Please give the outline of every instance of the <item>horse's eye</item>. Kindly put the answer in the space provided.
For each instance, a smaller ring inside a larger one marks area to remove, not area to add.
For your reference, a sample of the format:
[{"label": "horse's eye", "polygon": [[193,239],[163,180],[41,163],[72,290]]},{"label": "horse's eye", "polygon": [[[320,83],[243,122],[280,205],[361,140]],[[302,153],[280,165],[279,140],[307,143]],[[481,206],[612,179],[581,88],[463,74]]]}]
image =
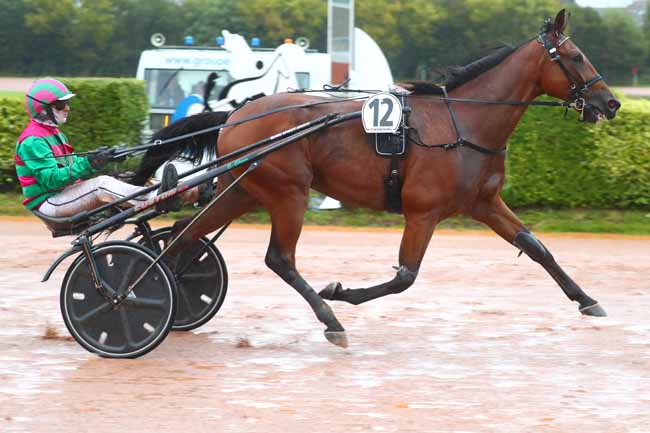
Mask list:
[{"label": "horse's eye", "polygon": [[585,60],[584,59],[582,55],[583,54],[577,54],[577,55],[573,57],[573,61],[577,63],[581,63]]}]

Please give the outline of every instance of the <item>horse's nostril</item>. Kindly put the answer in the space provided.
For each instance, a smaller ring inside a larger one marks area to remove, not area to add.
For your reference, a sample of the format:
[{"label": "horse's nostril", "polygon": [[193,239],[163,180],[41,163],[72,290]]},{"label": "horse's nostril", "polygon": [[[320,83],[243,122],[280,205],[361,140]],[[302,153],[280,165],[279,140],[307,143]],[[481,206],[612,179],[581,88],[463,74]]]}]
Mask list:
[{"label": "horse's nostril", "polygon": [[615,99],[610,99],[607,104],[609,109],[613,111],[615,111],[619,109],[621,105],[619,101]]}]

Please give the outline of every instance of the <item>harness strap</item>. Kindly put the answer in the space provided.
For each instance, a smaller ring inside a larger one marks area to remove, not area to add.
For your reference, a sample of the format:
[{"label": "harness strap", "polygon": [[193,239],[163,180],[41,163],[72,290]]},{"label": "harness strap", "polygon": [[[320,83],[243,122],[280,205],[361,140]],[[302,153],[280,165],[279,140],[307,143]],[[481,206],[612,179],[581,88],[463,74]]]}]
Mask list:
[{"label": "harness strap", "polygon": [[476,144],[462,138],[460,140],[459,146],[466,146],[481,153],[491,155],[504,155],[507,149],[505,147],[500,149],[493,150]]},{"label": "harness strap", "polygon": [[446,90],[446,86],[441,86],[442,91],[444,96],[445,103],[448,109],[457,138],[456,143],[460,143],[461,139],[460,132],[458,126],[458,124],[455,113],[451,105],[451,102],[449,101],[448,94]]},{"label": "harness strap", "polygon": [[[438,148],[446,150],[454,149],[460,147],[467,147],[484,154],[489,155],[504,155],[508,151],[506,147],[496,150],[487,148],[474,143],[467,140],[462,137],[455,142],[436,144],[432,144],[424,143],[421,138],[417,129],[415,128],[410,128],[407,138],[412,142],[418,146],[428,148]],[[413,130],[413,136],[409,133]]]},{"label": "harness strap", "polygon": [[[496,150],[487,148],[464,139],[461,135],[456,116],[451,103],[452,101],[465,102],[460,100],[462,98],[449,98],[445,86],[441,86],[444,98],[439,98],[444,100],[450,114],[450,115],[456,136],[456,142],[437,144],[429,144],[422,142],[419,132],[414,128],[409,128],[408,139],[420,147],[433,148],[440,148],[446,150],[454,149],[463,146],[468,147],[474,150],[487,155],[502,155],[506,153],[506,148],[498,149]],[[410,133],[413,129],[416,138],[412,137]],[[478,102],[480,100],[473,100],[474,101]]]}]

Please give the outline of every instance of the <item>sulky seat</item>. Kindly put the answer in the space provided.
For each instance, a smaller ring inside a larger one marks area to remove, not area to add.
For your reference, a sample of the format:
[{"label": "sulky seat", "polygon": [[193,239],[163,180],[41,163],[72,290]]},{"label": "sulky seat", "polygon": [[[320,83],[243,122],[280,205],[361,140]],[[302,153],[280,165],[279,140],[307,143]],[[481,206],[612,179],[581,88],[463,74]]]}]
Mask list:
[{"label": "sulky seat", "polygon": [[53,237],[77,235],[90,226],[92,223],[91,219],[85,213],[66,217],[51,217],[43,214],[36,210],[32,210],[33,214],[43,221],[48,229],[51,231]]}]

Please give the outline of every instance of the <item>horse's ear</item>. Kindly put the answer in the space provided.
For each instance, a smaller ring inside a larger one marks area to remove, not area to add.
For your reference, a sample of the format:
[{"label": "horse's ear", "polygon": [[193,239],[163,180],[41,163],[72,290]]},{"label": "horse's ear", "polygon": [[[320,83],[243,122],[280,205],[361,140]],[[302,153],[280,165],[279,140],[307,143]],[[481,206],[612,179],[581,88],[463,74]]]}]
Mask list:
[{"label": "horse's ear", "polygon": [[563,33],[566,28],[568,21],[568,17],[566,13],[566,9],[561,9],[556,16],[554,24],[554,30],[558,35],[562,33]]}]

